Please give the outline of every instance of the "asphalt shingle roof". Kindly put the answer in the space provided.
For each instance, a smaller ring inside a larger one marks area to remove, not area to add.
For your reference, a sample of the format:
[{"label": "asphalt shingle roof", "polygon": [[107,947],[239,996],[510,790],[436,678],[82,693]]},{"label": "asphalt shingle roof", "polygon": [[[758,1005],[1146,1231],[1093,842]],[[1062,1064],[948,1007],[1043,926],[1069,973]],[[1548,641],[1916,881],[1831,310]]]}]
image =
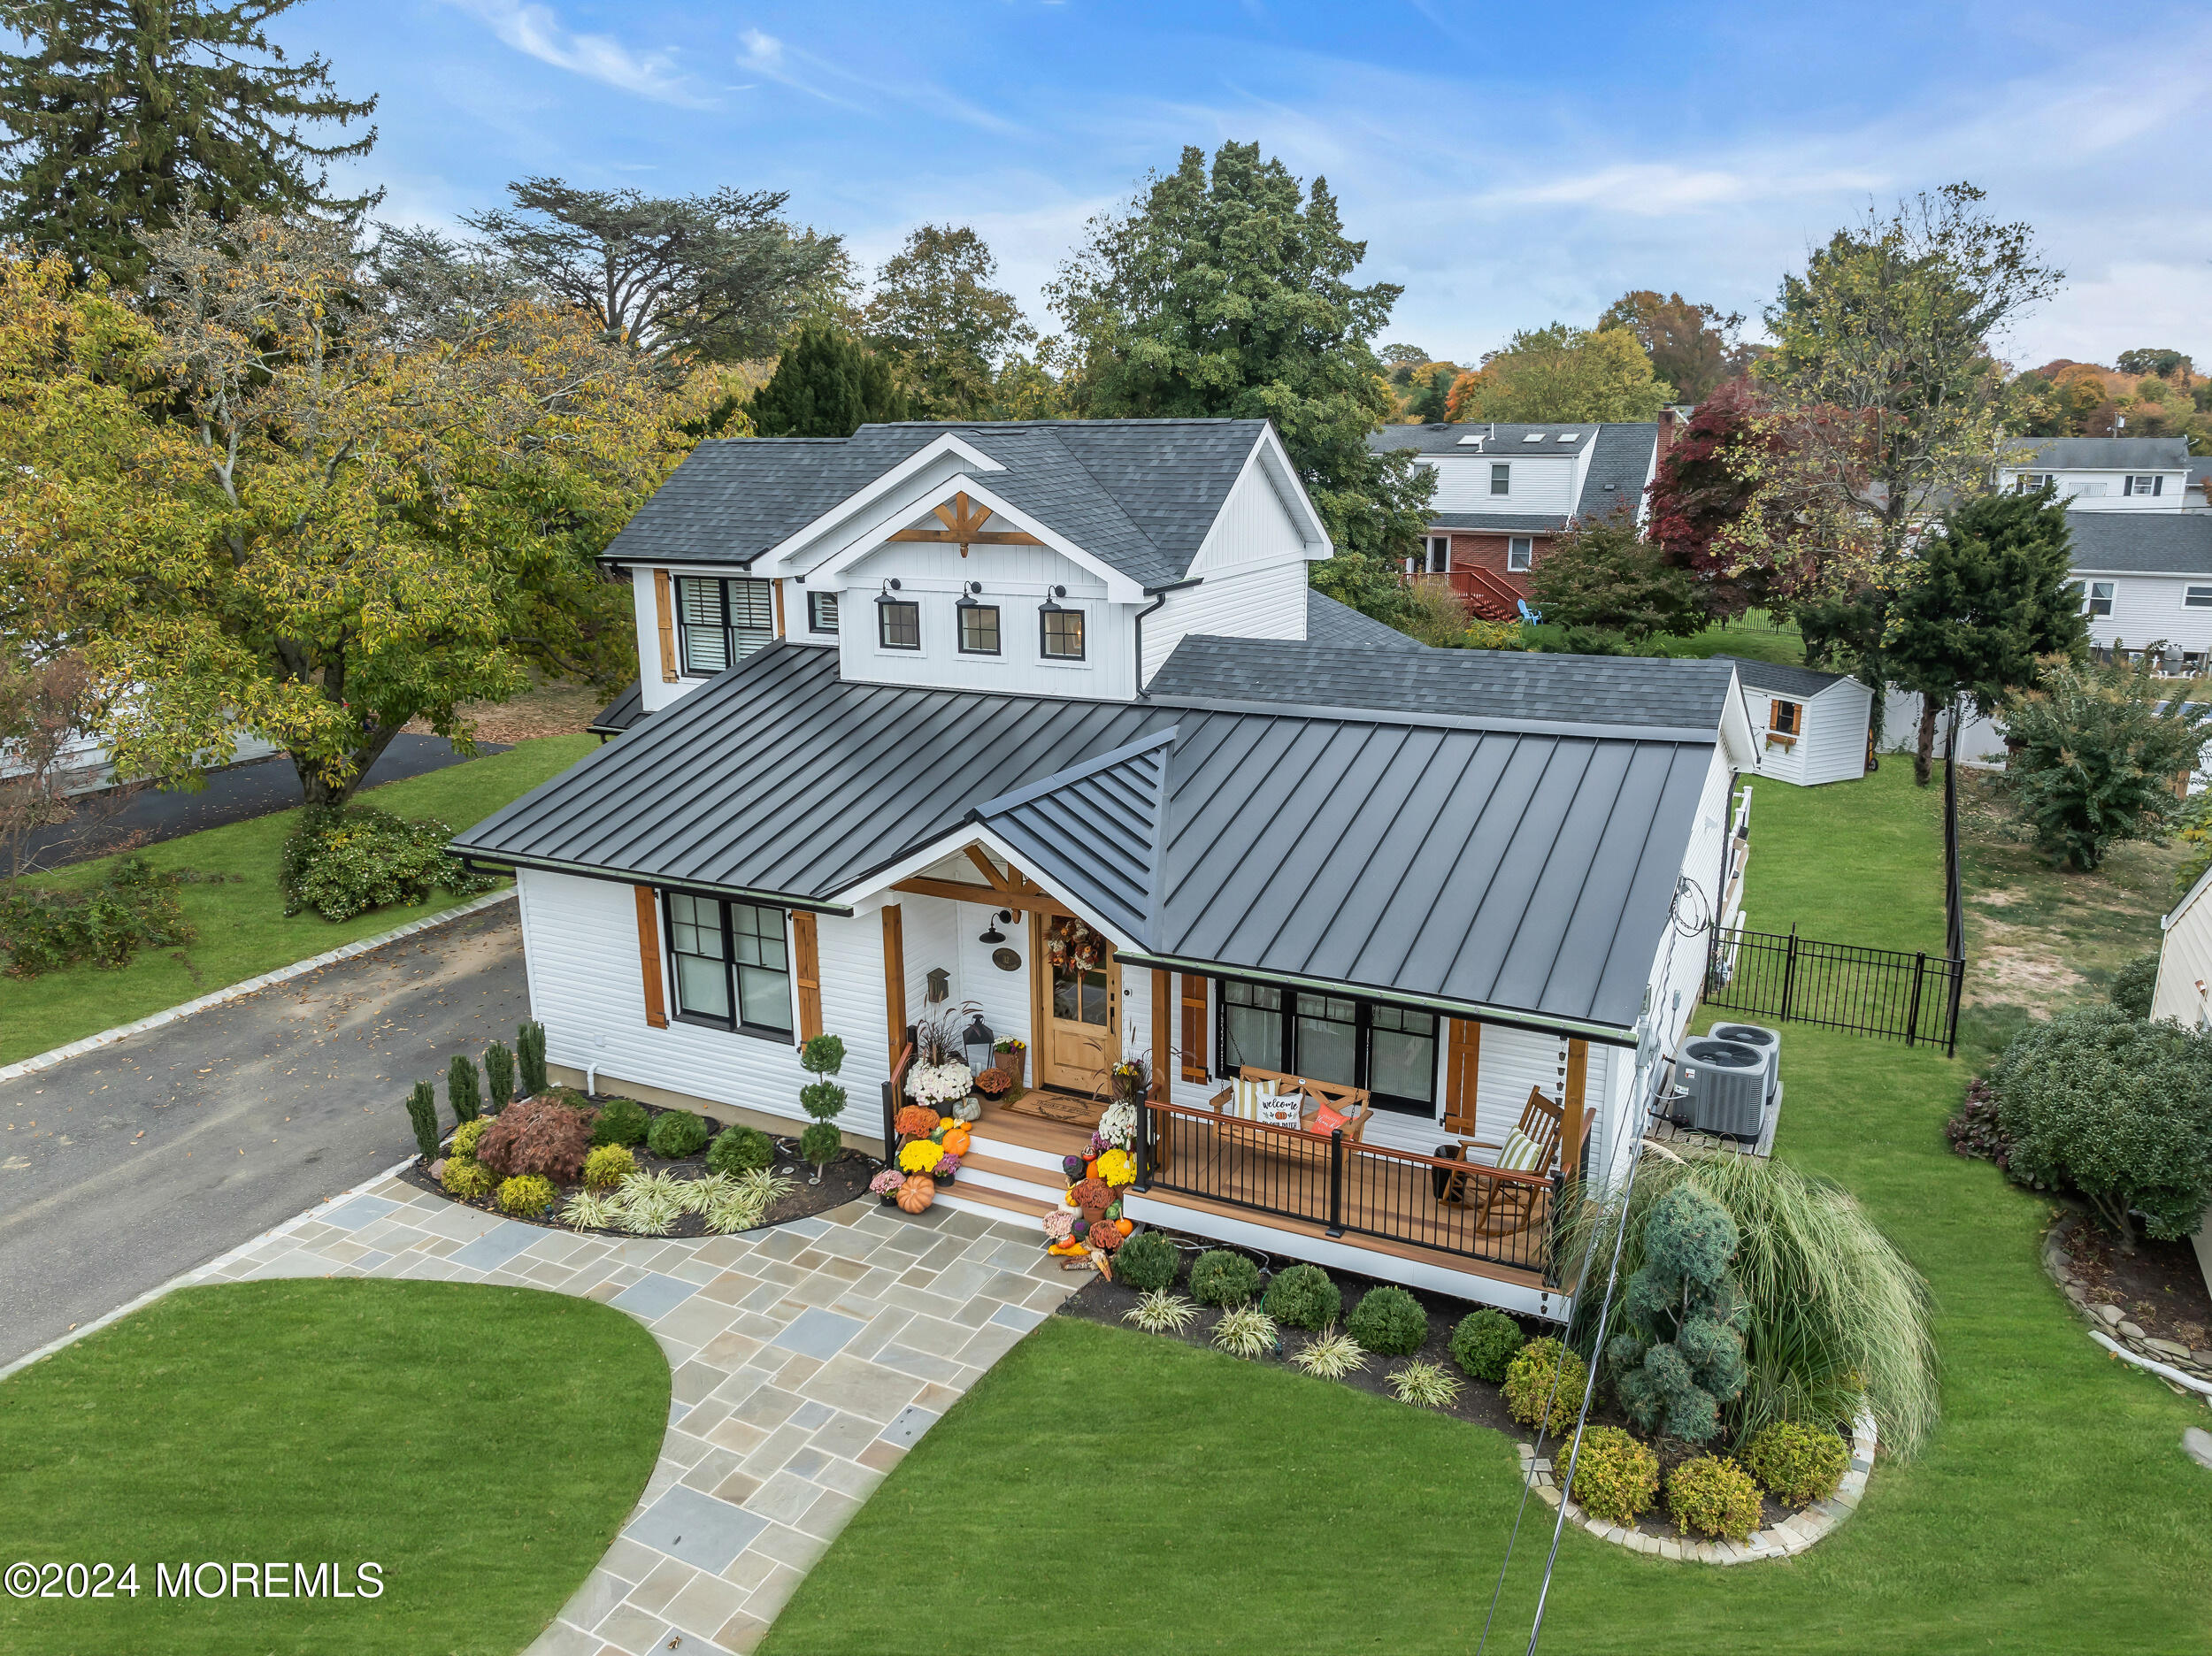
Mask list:
[{"label": "asphalt shingle roof", "polygon": [[2003,465],[2010,469],[2029,465],[2053,470],[2172,470],[2189,464],[2188,441],[2185,437],[2157,438],[2020,438],[2008,442]]},{"label": "asphalt shingle roof", "polygon": [[1314,589],[1308,588],[1306,641],[1341,648],[1371,648],[1420,652],[1430,648],[1408,635]]},{"label": "asphalt shingle roof", "polygon": [[1850,677],[1797,665],[1786,664],[1736,656],[1717,655],[1715,659],[1734,663],[1740,682],[1749,687],[1808,700]]},{"label": "asphalt shingle roof", "polygon": [[2212,575],[2212,513],[2177,511],[2090,510],[2067,513],[2073,546],[2072,564],[2076,570],[2149,574]]}]

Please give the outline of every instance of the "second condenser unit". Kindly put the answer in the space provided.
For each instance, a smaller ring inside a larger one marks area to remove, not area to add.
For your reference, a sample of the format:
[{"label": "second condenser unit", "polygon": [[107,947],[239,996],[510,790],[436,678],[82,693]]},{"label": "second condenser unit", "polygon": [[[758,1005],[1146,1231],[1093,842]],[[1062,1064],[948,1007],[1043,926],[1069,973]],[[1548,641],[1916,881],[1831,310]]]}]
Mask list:
[{"label": "second condenser unit", "polygon": [[1754,1140],[1759,1137],[1765,1106],[1767,1062],[1755,1046],[1708,1037],[1687,1042],[1677,1069],[1674,1120],[1695,1131]]}]

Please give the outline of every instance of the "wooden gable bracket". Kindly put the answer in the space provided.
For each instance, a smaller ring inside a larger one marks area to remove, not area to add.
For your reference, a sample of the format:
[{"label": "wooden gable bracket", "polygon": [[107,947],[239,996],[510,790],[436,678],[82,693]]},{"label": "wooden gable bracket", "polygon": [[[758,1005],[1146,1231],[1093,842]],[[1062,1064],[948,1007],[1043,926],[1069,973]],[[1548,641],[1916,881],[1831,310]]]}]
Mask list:
[{"label": "wooden gable bracket", "polygon": [[1022,531],[986,531],[981,527],[993,515],[989,508],[976,505],[964,491],[956,493],[951,509],[941,504],[933,509],[935,516],[947,526],[941,530],[905,529],[887,536],[889,541],[957,544],[961,557],[966,557],[972,544],[1043,546],[1040,538]]}]

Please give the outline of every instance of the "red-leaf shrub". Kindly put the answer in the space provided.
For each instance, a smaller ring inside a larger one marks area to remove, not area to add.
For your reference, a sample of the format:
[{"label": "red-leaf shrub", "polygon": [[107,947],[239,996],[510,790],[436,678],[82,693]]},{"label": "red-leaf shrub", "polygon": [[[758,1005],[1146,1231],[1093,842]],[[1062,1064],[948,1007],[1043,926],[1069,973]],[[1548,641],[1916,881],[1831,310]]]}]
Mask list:
[{"label": "red-leaf shrub", "polygon": [[535,1173],[565,1184],[577,1181],[590,1149],[596,1111],[577,1110],[547,1099],[534,1099],[511,1107],[495,1118],[477,1143],[477,1160],[506,1177]]}]

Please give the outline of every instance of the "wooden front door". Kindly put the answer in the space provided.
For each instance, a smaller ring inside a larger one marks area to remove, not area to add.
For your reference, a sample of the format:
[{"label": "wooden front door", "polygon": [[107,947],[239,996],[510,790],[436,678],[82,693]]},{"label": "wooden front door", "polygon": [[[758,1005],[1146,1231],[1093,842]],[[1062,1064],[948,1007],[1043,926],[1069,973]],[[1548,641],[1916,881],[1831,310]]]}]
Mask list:
[{"label": "wooden front door", "polygon": [[1096,962],[1054,963],[1047,933],[1048,919],[1038,914],[1032,953],[1037,1017],[1036,1080],[1039,1085],[1103,1098],[1105,1077],[1119,1051],[1120,971],[1110,942],[1100,937]]}]

